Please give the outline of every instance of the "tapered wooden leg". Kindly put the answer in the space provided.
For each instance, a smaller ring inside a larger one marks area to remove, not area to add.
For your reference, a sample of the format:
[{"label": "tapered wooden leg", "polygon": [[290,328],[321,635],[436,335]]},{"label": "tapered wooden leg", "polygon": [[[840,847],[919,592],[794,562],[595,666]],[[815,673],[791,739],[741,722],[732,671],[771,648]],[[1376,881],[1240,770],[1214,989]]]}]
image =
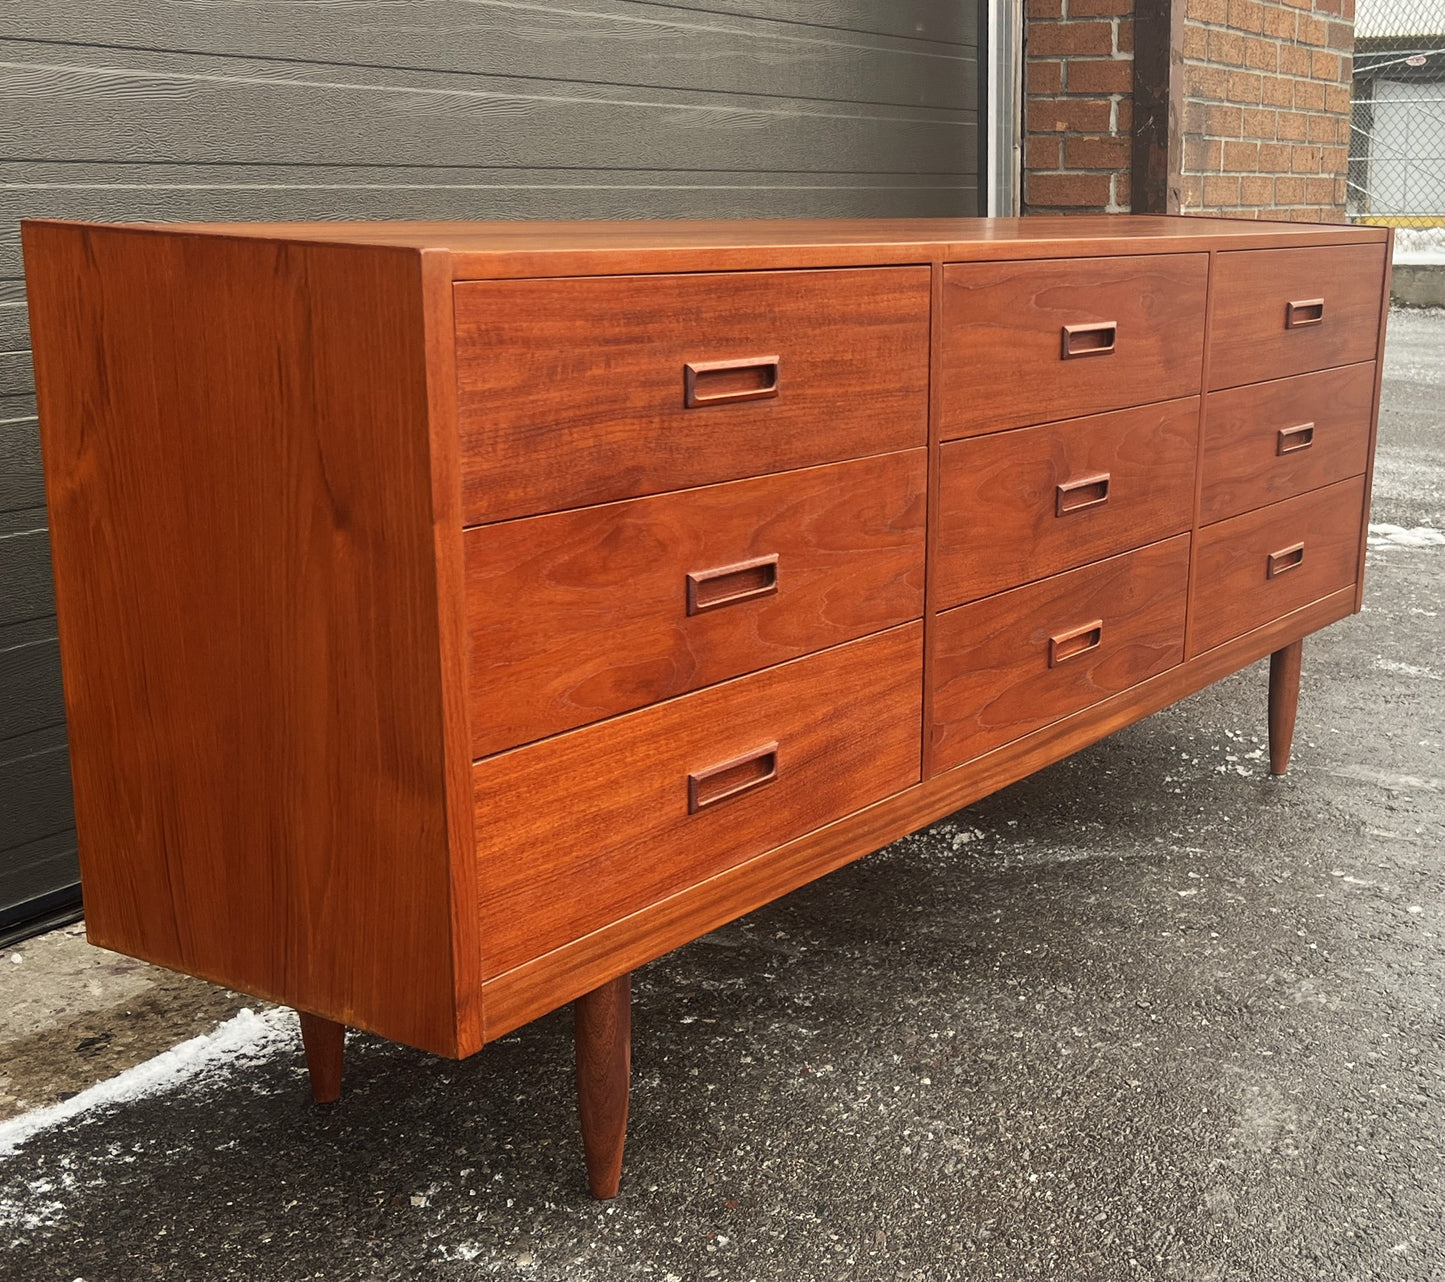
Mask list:
[{"label": "tapered wooden leg", "polygon": [[343,1070],[345,1025],[322,1017],[298,1011],[313,1098],[317,1104],[334,1103],[340,1096]]},{"label": "tapered wooden leg", "polygon": [[1296,641],[1271,654],[1268,713],[1270,770],[1272,775],[1280,776],[1286,773],[1290,759],[1292,739],[1296,720],[1302,653],[1302,641]]},{"label": "tapered wooden leg", "polygon": [[618,1193],[626,1134],[630,1081],[630,974],[626,974],[577,999],[574,1004],[576,1066],[579,1110],[589,1186],[595,1198],[608,1200]]}]

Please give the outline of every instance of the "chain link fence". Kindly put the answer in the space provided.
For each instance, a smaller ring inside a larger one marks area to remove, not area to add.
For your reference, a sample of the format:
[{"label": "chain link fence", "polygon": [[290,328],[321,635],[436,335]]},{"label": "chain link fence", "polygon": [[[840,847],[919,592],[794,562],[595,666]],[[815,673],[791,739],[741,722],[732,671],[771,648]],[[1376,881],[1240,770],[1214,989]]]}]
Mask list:
[{"label": "chain link fence", "polygon": [[1359,0],[1356,7],[1351,136],[1348,179],[1348,212],[1352,219],[1407,228],[1445,227],[1445,0]]}]

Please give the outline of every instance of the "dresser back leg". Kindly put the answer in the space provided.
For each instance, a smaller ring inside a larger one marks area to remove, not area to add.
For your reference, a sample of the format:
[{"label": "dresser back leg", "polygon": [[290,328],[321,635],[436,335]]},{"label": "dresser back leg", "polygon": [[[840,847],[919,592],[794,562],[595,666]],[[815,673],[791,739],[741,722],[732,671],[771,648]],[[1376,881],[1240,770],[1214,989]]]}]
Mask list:
[{"label": "dresser back leg", "polygon": [[579,1111],[589,1186],[596,1199],[610,1199],[618,1193],[626,1132],[630,1083],[630,974],[625,974],[576,1000],[574,1004],[576,1066]]},{"label": "dresser back leg", "polygon": [[1298,640],[1271,654],[1268,711],[1270,773],[1274,775],[1283,775],[1288,768],[1297,709],[1303,640]]},{"label": "dresser back leg", "polygon": [[340,1096],[343,1067],[345,1025],[322,1017],[298,1011],[313,1098],[317,1104],[334,1103]]}]

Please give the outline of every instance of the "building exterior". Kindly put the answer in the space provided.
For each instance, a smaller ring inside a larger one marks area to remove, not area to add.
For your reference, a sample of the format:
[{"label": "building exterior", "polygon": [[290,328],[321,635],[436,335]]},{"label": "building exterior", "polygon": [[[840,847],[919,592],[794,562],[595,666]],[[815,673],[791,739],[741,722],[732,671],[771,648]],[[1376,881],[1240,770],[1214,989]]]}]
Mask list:
[{"label": "building exterior", "polygon": [[1348,205],[1350,217],[1402,226],[1445,227],[1445,0],[1361,0],[1357,15]]},{"label": "building exterior", "polygon": [[1152,4],[1127,0],[1027,0],[1023,204],[1028,211],[1209,213],[1303,220],[1341,220],[1344,214],[1350,111],[1352,0],[1165,0]]}]

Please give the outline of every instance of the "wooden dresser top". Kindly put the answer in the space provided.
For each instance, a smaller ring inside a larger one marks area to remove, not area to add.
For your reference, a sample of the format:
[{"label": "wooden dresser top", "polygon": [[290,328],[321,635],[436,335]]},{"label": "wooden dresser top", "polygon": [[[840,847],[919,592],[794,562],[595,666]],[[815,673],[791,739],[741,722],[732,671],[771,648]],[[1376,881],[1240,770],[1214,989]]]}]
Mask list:
[{"label": "wooden dresser top", "polygon": [[212,223],[132,225],[166,233],[259,238],[285,241],[440,251],[450,255],[454,279],[625,272],[724,270],[869,265],[955,259],[968,261],[1261,248],[1386,241],[1388,229],[1331,224],[1279,223],[1198,216],[1092,215],[1012,218],[681,221],[651,220],[541,222],[515,221]]}]

